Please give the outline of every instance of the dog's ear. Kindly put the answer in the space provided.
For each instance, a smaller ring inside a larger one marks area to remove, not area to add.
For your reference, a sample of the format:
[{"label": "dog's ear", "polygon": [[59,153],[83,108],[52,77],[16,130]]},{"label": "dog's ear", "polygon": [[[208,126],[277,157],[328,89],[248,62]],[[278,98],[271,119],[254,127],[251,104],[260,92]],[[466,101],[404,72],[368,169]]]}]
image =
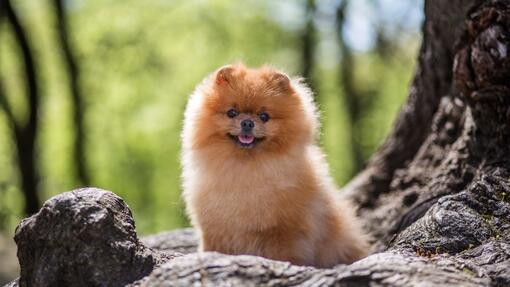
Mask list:
[{"label": "dog's ear", "polygon": [[291,81],[289,77],[285,74],[280,72],[275,72],[272,76],[270,81],[282,91],[289,91],[291,88]]},{"label": "dog's ear", "polygon": [[219,69],[216,73],[215,79],[215,83],[220,86],[227,84],[232,84],[233,78],[233,74],[235,69],[232,65],[228,65]]}]

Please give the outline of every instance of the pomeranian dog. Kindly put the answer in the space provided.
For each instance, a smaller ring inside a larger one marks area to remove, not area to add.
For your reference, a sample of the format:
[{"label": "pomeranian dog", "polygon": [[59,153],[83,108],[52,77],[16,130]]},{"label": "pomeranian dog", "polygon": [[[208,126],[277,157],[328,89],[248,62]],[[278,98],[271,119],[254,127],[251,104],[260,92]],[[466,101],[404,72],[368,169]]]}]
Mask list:
[{"label": "pomeranian dog", "polygon": [[368,247],[366,238],[350,206],[345,202],[340,202],[334,197],[335,187],[322,152],[316,144],[319,122],[311,91],[298,80],[292,80],[282,72],[267,66],[252,70],[240,63],[223,67],[204,80],[190,97],[186,108],[182,136],[183,194],[187,207],[187,212],[200,237],[200,251],[215,251],[228,254],[250,254],[300,265],[330,267],[340,263],[351,263],[366,256]]}]

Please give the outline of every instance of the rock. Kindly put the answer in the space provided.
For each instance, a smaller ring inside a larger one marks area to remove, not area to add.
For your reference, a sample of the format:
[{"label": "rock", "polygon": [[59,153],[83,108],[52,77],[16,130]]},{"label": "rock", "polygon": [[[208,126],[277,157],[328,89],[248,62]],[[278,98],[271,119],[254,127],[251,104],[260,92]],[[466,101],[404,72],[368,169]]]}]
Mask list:
[{"label": "rock", "polygon": [[196,233],[193,228],[180,229],[182,230],[164,232],[159,234],[147,236],[140,239],[148,247],[162,251],[178,252],[184,254],[192,253],[197,251],[198,244],[198,238]]},{"label": "rock", "polygon": [[141,278],[151,272],[155,266],[173,257],[169,255],[154,251],[140,243],[136,234],[134,222],[130,210],[121,198],[110,192],[93,188],[85,188],[61,194],[47,201],[37,214],[23,220],[17,228],[15,234],[15,240],[18,246],[18,255],[21,271],[19,282],[20,286],[121,286]]}]

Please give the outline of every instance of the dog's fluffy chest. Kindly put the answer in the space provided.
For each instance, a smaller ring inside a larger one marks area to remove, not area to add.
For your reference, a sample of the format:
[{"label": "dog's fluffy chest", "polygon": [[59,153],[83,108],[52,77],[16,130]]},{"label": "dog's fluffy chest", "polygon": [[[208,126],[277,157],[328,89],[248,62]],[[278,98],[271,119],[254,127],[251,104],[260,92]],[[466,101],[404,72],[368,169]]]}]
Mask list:
[{"label": "dog's fluffy chest", "polygon": [[200,175],[196,177],[195,183],[189,195],[195,206],[201,206],[192,212],[198,214],[202,225],[224,227],[246,228],[252,230],[261,230],[272,227],[282,220],[281,207],[287,203],[287,199],[291,198],[299,181],[295,173],[298,167],[289,168],[289,162],[281,161],[275,161],[261,165],[254,171],[250,164],[226,165],[222,168],[200,168]]}]

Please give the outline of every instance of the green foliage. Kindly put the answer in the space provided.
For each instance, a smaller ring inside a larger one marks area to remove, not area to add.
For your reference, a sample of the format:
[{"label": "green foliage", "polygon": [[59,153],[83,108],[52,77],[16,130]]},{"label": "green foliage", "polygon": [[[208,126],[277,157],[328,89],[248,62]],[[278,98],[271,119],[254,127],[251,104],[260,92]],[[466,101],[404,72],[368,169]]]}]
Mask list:
[{"label": "green foliage", "polygon": [[[179,137],[186,98],[204,77],[219,66],[239,59],[252,66],[270,63],[295,75],[299,74],[301,49],[299,29],[288,27],[274,20],[271,1],[233,1],[89,0],[85,1],[70,1],[69,14],[73,42],[81,69],[81,86],[87,108],[85,118],[87,159],[93,185],[113,191],[125,199],[133,211],[139,232],[149,233],[188,225],[180,195]],[[53,13],[49,1],[21,0],[14,1],[32,40],[40,73],[42,108],[38,149],[42,196],[44,200],[56,194],[78,187],[71,156],[73,133],[70,96],[65,72],[58,46]],[[367,95],[373,97],[364,112],[363,120],[355,126],[361,130],[364,156],[369,157],[388,131],[400,105],[405,98],[412,73],[416,47],[399,49],[392,57],[384,58],[373,52],[356,54],[356,85]],[[314,76],[322,111],[323,133],[321,141],[327,153],[333,175],[340,185],[347,183],[352,171],[347,120],[337,67],[317,65]],[[0,228],[12,229],[21,217],[22,204],[12,135],[4,115],[0,111]],[[5,25],[0,26],[0,75],[9,99],[20,117],[24,115],[23,76],[12,38]]]}]

